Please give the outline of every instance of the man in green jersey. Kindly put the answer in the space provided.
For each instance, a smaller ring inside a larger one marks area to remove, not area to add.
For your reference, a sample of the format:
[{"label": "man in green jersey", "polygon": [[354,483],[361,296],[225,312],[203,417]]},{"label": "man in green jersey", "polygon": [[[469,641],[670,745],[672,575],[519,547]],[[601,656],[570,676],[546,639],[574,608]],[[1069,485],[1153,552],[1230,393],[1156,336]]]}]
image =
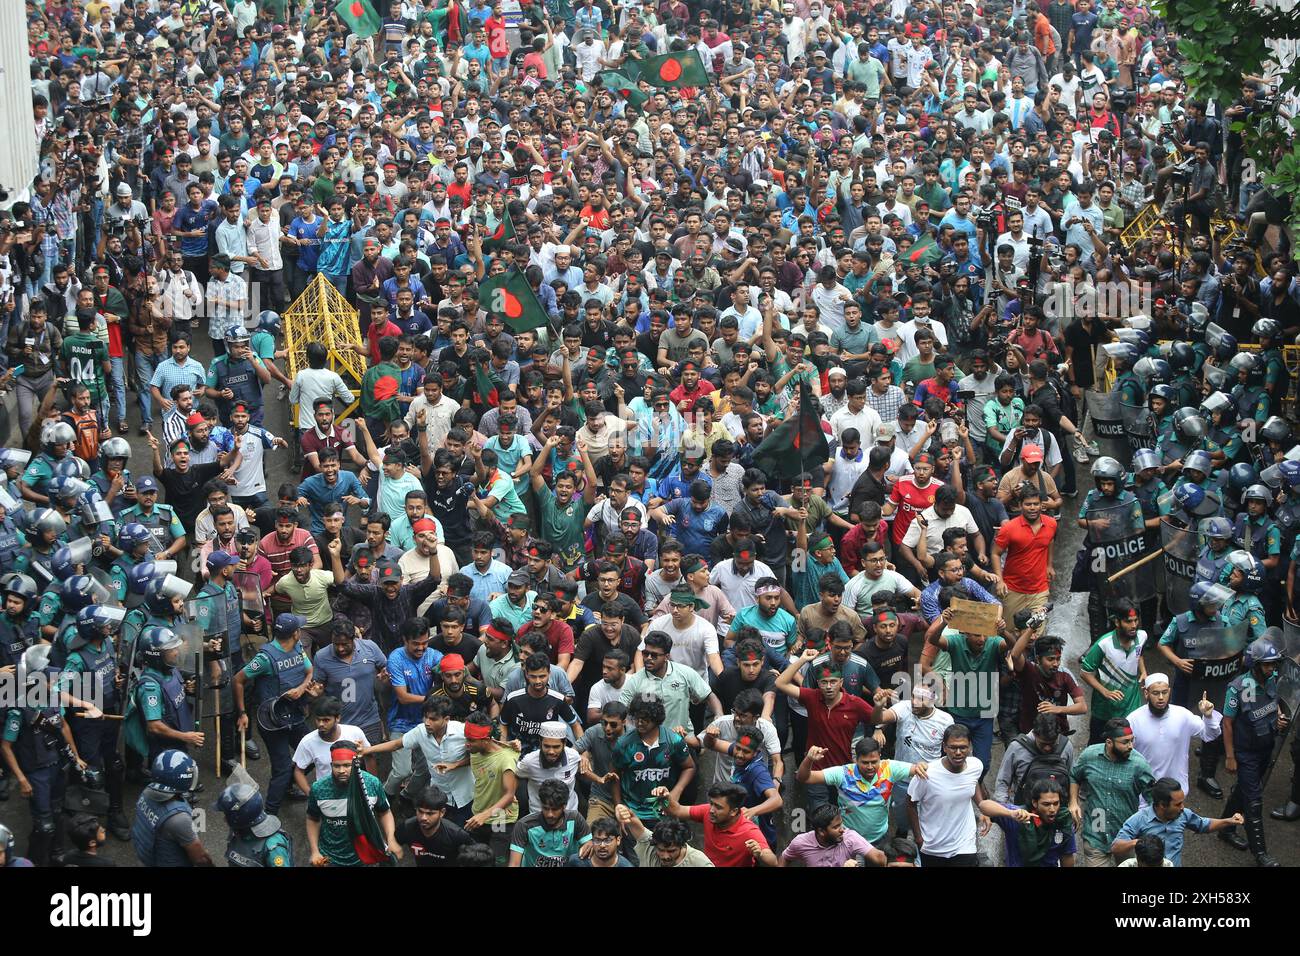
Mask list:
[{"label": "man in green jersey", "polygon": [[388,852],[400,860],[404,851],[395,837],[395,820],[381,782],[373,774],[352,767],[357,754],[354,743],[341,741],[330,747],[331,776],[316,780],[311,786],[306,811],[306,830],[312,866],[356,867],[363,865],[355,852],[348,822],[347,796],[351,774],[356,771],[362,774],[362,785],[368,802],[374,811],[383,833]]}]

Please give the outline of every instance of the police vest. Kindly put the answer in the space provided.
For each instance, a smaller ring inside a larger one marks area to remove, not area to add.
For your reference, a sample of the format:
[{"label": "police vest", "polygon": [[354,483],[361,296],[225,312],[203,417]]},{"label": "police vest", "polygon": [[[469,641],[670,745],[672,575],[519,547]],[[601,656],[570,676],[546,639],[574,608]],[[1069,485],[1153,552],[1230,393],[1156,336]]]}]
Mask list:
[{"label": "police vest", "polygon": [[53,554],[53,549],[48,552],[43,552],[33,547],[28,551],[29,563],[29,568],[31,576],[39,588],[43,590],[57,582],[51,565]]},{"label": "police vest", "polygon": [[1248,387],[1237,384],[1232,391],[1232,395],[1238,418],[1242,420],[1254,420],[1256,409],[1260,400],[1265,395],[1264,388],[1257,386]]},{"label": "police vest", "polygon": [[1269,751],[1274,745],[1278,707],[1275,679],[1271,679],[1262,687],[1251,672],[1238,676],[1229,685],[1236,690],[1239,703],[1238,713],[1233,722],[1234,747],[1250,750]]},{"label": "police vest", "polygon": [[[107,500],[108,491],[111,486],[111,478],[102,470],[92,476],[91,481],[103,497]],[[111,510],[115,517],[135,505],[123,494],[118,494],[109,504]],[[129,470],[124,468],[122,473],[124,486],[133,484],[133,479]]]},{"label": "police vest", "polygon": [[214,362],[213,367],[217,390],[229,389],[233,394],[233,399],[217,399],[222,421],[227,423],[235,403],[242,402],[249,406],[250,412],[262,406],[262,390],[252,362],[248,360],[232,362],[226,357]]},{"label": "police vest", "polygon": [[110,574],[116,582],[120,577],[122,593],[118,598],[128,610],[133,609],[141,605],[144,600],[144,595],[131,590],[129,572],[138,562],[128,554],[123,554],[114,559],[110,567]]},{"label": "police vest", "polygon": [[188,867],[192,865],[184,849],[170,839],[160,839],[160,830],[167,821],[177,814],[191,812],[188,802],[178,796],[165,802],[151,800],[147,794],[142,794],[137,802],[135,818],[131,830],[131,840],[138,858],[145,867]]},{"label": "police vest", "polygon": [[277,845],[284,848],[286,858],[292,864],[292,844],[287,835],[281,831],[264,838],[254,836],[250,833],[246,835],[241,835],[231,832],[226,851],[226,858],[230,866],[241,868],[265,868],[271,851]]},{"label": "police vest", "polygon": [[[180,671],[173,667],[167,675],[151,669],[142,674],[136,688],[137,705],[142,700],[152,704],[151,696],[157,696],[163,707],[163,722],[174,730],[189,732],[193,730],[194,724],[193,711],[186,694]],[[143,707],[137,707],[141,722],[145,724]],[[151,752],[154,746],[150,743]]]},{"label": "police vest", "polygon": [[160,551],[165,549],[170,543],[170,525],[174,512],[169,506],[156,504],[151,514],[146,515],[138,511],[131,513],[128,520],[142,524],[154,537]]},{"label": "police vest", "polygon": [[272,672],[258,677],[255,684],[259,702],[275,699],[287,691],[302,684],[307,675],[306,664],[307,656],[300,643],[295,645],[291,650],[286,652],[273,640],[260,647],[259,652],[265,654],[270,660],[273,668]]},{"label": "police vest", "polygon": [[97,651],[92,644],[88,644],[70,653],[79,657],[86,673],[94,676],[96,691],[103,703],[99,705],[103,710],[117,710],[118,696],[115,680],[117,668],[116,653],[111,639],[104,639]]},{"label": "police vest", "polygon": [[6,518],[0,525],[0,569],[7,571],[14,569],[18,555],[23,552],[25,546],[16,528],[14,528],[10,519]]},{"label": "police vest", "polygon": [[25,650],[37,642],[39,631],[39,622],[31,615],[16,619],[7,614],[0,614],[0,667],[5,666],[16,665]]},{"label": "police vest", "polygon": [[1159,498],[1163,490],[1163,486],[1159,479],[1154,478],[1144,483],[1132,485],[1130,489],[1141,505],[1144,519],[1149,519],[1155,517],[1159,514]]},{"label": "police vest", "polygon": [[35,722],[42,717],[49,719],[59,718],[58,708],[22,708],[22,722],[14,749],[20,766],[27,772],[57,765],[60,760],[60,750],[61,738],[58,733],[38,727]]},{"label": "police vest", "polygon": [[[1234,524],[1234,540],[1261,562],[1269,556],[1267,552],[1267,538],[1271,529],[1276,529],[1280,540],[1283,532],[1265,515],[1262,523],[1254,522],[1249,515],[1243,512],[1237,515]],[[1279,561],[1279,568],[1275,570],[1280,574],[1286,563]],[[1267,571],[1268,577],[1273,577],[1275,571]]]},{"label": "police vest", "polygon": [[1232,550],[1228,548],[1216,555],[1207,548],[1203,548],[1198,558],[1196,568],[1196,581],[1201,582],[1218,583],[1222,577],[1224,569],[1227,565],[1228,557]]}]

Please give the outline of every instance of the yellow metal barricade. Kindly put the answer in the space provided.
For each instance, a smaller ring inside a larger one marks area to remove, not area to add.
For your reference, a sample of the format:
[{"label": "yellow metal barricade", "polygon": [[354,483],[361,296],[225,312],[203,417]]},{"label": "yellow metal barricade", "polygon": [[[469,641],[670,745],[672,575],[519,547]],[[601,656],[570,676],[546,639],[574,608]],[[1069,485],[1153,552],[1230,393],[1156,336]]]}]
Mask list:
[{"label": "yellow metal barricade", "polygon": [[[314,342],[324,345],[328,354],[327,367],[339,374],[349,386],[354,396],[352,403],[337,413],[338,420],[347,417],[358,407],[361,383],[366,370],[364,358],[347,346],[358,341],[358,314],[337,289],[324,275],[318,273],[307,288],[282,315],[290,378],[309,366],[306,353],[307,345]],[[293,422],[297,423],[297,406],[292,409]]]}]

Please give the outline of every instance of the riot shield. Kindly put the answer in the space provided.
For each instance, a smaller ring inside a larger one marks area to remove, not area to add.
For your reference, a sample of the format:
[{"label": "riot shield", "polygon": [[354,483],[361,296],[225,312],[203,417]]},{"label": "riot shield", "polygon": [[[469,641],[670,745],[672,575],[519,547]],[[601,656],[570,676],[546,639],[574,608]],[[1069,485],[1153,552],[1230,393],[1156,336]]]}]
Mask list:
[{"label": "riot shield", "polygon": [[1183,614],[1191,608],[1189,593],[1190,587],[1194,583],[1199,543],[1198,535],[1193,531],[1182,528],[1166,519],[1162,519],[1160,524],[1161,546],[1164,552],[1165,600],[1171,614]]},{"label": "riot shield", "polygon": [[[1120,401],[1120,409],[1130,450],[1143,447],[1151,447],[1155,444],[1154,421],[1150,411],[1145,403],[1135,405]],[[1120,459],[1123,464],[1130,459]]]},{"label": "riot shield", "polygon": [[1156,596],[1156,588],[1154,562],[1137,565],[1147,553],[1141,507],[1135,501],[1115,504],[1109,507],[1091,507],[1085,519],[1087,526],[1087,545],[1094,586],[1098,588],[1105,602],[1124,597],[1138,603]]},{"label": "riot shield", "polygon": [[[226,611],[223,596],[219,595],[214,599],[198,598],[186,602],[186,612],[191,621],[201,627],[206,640],[220,639],[224,640],[227,635]],[[220,598],[222,603],[218,604],[216,598]]]},{"label": "riot shield", "polygon": [[1282,625],[1283,645],[1281,649],[1285,659],[1281,662],[1277,687],[1279,704],[1290,720],[1295,720],[1300,703],[1300,623],[1285,617]]},{"label": "riot shield", "polygon": [[117,586],[108,572],[97,565],[92,565],[86,569],[88,574],[110,594],[113,596],[113,600],[116,601],[116,596]]},{"label": "riot shield", "polygon": [[1189,676],[1190,689],[1188,701],[1198,700],[1204,692],[1217,708],[1222,711],[1228,683],[1242,672],[1243,666],[1243,652],[1250,639],[1248,623],[1242,622],[1235,625],[1203,627],[1184,639],[1184,655],[1193,660],[1194,669]]},{"label": "riot shield", "polygon": [[264,600],[260,577],[257,573],[249,571],[234,571],[231,579],[240,593],[242,610],[253,616],[261,615],[264,610]]},{"label": "riot shield", "polygon": [[1126,465],[1130,461],[1132,450],[1121,413],[1118,391],[1100,392],[1089,390],[1085,393],[1087,409],[1102,455],[1112,457]]}]

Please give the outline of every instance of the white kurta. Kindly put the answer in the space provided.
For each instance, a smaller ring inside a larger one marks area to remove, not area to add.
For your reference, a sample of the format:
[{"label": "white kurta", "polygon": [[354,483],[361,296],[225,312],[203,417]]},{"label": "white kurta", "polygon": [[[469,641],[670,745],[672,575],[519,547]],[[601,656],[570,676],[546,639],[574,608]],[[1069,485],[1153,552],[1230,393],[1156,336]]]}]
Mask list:
[{"label": "white kurta", "polygon": [[1191,739],[1198,738],[1205,742],[1213,741],[1221,735],[1222,714],[1216,710],[1206,719],[1183,707],[1171,704],[1163,717],[1156,718],[1147,706],[1143,706],[1131,713],[1127,718],[1135,736],[1135,749],[1147,759],[1156,778],[1171,777],[1178,780],[1185,793],[1188,788],[1188,756]]}]

